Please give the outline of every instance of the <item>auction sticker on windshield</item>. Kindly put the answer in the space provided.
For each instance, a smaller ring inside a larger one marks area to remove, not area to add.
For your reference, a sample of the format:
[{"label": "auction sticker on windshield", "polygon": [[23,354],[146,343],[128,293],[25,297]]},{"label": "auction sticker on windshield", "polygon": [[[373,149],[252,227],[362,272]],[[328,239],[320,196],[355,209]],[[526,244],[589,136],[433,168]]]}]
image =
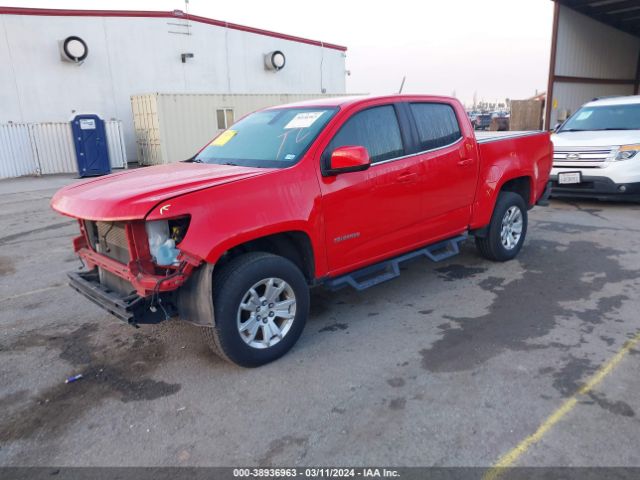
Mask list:
[{"label": "auction sticker on windshield", "polygon": [[576,120],[578,120],[579,121],[588,119],[592,114],[594,112],[591,110],[585,110],[587,111],[580,112],[576,118]]},{"label": "auction sticker on windshield", "polygon": [[231,130],[227,130],[221,134],[212,141],[210,145],[217,146],[222,146],[229,142],[232,138],[236,135],[237,131]]},{"label": "auction sticker on windshield", "polygon": [[286,129],[307,128],[311,126],[324,112],[320,111],[321,112],[302,112],[295,115],[287,124],[284,128]]},{"label": "auction sticker on windshield", "polygon": [[562,185],[565,184],[577,184],[581,183],[581,172],[563,172],[558,174],[558,184]]}]

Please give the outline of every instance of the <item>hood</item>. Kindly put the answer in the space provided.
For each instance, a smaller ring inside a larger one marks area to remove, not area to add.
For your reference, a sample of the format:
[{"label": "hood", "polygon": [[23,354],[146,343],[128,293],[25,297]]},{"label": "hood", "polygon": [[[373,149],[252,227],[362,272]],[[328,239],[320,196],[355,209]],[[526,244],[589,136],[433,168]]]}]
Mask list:
[{"label": "hood", "polygon": [[640,143],[640,130],[611,130],[609,131],[593,131],[571,132],[563,132],[551,135],[551,139],[555,148],[564,147],[608,147],[612,148],[624,145]]},{"label": "hood", "polygon": [[167,165],[139,168],[134,170],[113,174],[64,187],[55,194],[51,202],[52,208],[62,214],[77,218],[108,221],[142,219],[158,203],[173,197],[243,179],[265,174],[276,169],[271,169],[195,163],[176,163]]}]

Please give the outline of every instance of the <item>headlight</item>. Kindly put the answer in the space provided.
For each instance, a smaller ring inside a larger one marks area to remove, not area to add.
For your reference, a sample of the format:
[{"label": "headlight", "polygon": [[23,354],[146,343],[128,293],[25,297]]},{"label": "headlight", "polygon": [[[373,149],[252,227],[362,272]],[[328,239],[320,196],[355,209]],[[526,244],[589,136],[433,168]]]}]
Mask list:
[{"label": "headlight", "polygon": [[181,250],[176,248],[176,244],[180,243],[184,237],[189,223],[189,218],[183,218],[168,220],[151,221],[146,223],[146,229],[150,252],[156,264],[160,266],[165,266],[176,265],[179,263],[177,258]]},{"label": "headlight", "polygon": [[625,145],[620,147],[617,154],[615,158],[617,160],[624,160],[632,158],[640,151],[640,147],[639,143],[634,145]]}]

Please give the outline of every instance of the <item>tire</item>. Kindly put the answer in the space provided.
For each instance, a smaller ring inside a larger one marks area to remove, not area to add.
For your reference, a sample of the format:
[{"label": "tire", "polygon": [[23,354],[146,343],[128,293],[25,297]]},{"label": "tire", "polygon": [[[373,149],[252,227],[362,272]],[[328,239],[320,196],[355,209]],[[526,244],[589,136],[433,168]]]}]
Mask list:
[{"label": "tire", "polygon": [[[233,259],[214,274],[213,283],[214,326],[203,328],[205,339],[210,347],[217,355],[230,362],[243,367],[257,367],[278,359],[290,350],[299,338],[304,328],[309,312],[309,290],[304,276],[298,267],[288,259],[268,253],[258,252],[251,252]],[[275,297],[268,292],[274,293],[282,289]],[[267,302],[268,297],[273,297],[271,303]]]},{"label": "tire", "polygon": [[[526,236],[528,220],[527,209],[525,202],[521,196],[512,192],[501,192],[496,203],[491,219],[486,236],[482,237],[475,237],[476,246],[481,256],[490,260],[497,261],[507,261],[516,257],[522,247]],[[502,235],[503,220],[506,221],[508,229],[505,236]],[[511,214],[513,212],[517,212],[511,220],[507,219],[507,213]],[[520,234],[516,237],[515,233],[519,228]],[[519,217],[520,222],[516,221]]]}]

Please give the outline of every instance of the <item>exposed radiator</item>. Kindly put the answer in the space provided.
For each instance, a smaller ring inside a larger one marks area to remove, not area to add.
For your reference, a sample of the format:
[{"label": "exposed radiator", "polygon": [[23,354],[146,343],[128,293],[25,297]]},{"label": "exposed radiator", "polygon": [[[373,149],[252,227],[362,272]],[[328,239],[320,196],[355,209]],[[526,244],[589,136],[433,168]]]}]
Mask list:
[{"label": "exposed radiator", "polygon": [[[130,260],[130,253],[128,247],[125,225],[123,222],[104,222],[84,221],[92,248],[97,252],[110,258],[126,265]],[[99,273],[100,283],[120,293],[129,293],[134,290],[131,284],[127,281],[100,268]]]}]

